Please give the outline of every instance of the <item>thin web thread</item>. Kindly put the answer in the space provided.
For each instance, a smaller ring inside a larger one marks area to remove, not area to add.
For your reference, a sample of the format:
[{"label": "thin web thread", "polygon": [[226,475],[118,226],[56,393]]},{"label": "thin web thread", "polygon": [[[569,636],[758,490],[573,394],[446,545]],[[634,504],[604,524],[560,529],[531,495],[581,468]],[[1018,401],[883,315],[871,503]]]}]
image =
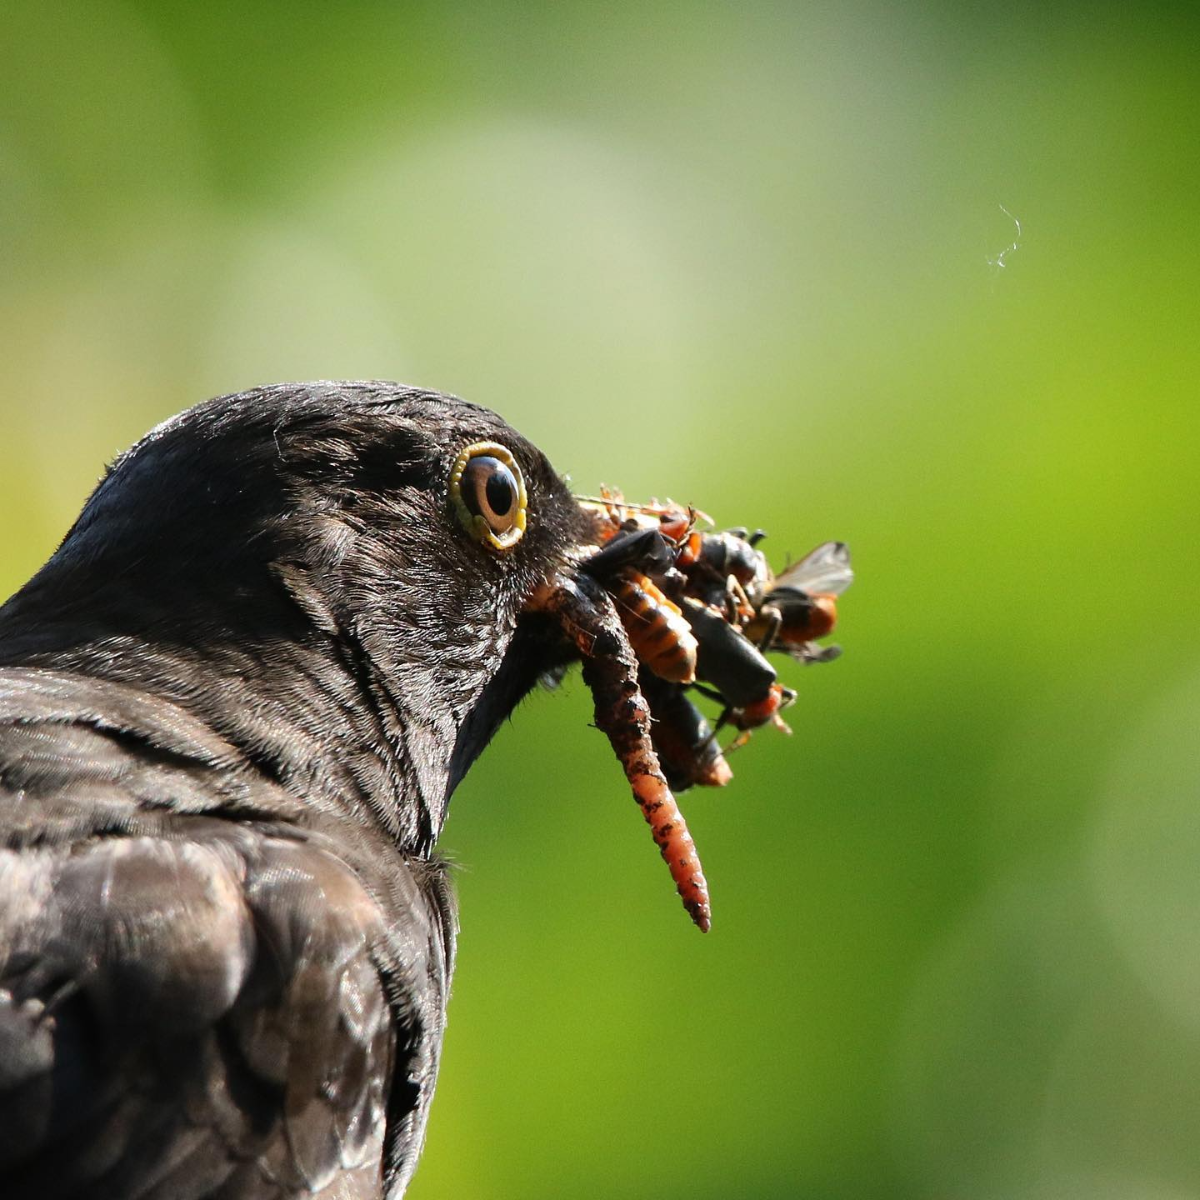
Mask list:
[{"label": "thin web thread", "polygon": [[998,273],[1006,267],[1008,257],[1015,253],[1019,248],[1022,235],[1022,229],[1020,221],[1001,203],[998,208],[1015,224],[1016,236],[1012,243],[1003,248],[999,253],[986,259],[987,264]]}]

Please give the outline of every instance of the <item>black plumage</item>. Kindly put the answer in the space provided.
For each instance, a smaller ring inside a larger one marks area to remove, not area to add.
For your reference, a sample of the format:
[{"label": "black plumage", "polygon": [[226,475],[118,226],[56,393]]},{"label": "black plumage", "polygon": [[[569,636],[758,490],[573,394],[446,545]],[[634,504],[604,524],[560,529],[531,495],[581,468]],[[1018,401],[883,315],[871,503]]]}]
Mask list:
[{"label": "black plumage", "polygon": [[[445,869],[433,853],[453,788],[524,692],[579,652],[531,601],[576,560],[593,524],[540,452],[489,411],[446,396],[380,383],[270,387],[208,402],[160,426],[117,461],[50,562],[0,610],[0,1191],[4,1197],[399,1197],[418,1155],[434,1084],[455,947],[456,913]],[[464,444],[495,440],[513,452],[528,488],[528,527],[518,546],[498,555],[466,533],[447,500],[447,473]]]}]

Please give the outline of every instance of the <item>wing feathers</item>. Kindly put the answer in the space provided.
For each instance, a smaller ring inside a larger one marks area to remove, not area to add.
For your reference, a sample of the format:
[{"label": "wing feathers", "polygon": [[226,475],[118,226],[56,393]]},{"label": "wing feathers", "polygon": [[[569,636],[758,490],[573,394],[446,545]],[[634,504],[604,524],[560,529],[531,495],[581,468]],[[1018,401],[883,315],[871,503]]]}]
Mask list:
[{"label": "wing feathers", "polygon": [[[72,852],[0,853],[0,890],[18,899],[0,928],[0,1045],[0,1162],[14,1170],[5,1196],[161,1197],[318,1194],[346,1177],[345,1195],[378,1195],[396,1034],[378,959],[389,935],[380,909],[352,871],[333,854],[294,838],[277,838],[234,827],[200,840],[137,837],[97,840]],[[437,927],[431,914],[416,923]],[[400,1029],[406,1042],[419,1031]]]}]

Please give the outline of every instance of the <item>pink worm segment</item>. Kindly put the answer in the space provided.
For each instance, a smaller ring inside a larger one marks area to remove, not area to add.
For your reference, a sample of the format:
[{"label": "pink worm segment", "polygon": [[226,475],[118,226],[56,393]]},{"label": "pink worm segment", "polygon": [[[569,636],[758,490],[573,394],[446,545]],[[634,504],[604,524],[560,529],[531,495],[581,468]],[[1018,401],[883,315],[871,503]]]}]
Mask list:
[{"label": "pink worm segment", "polygon": [[673,878],[684,905],[697,926],[707,933],[712,923],[707,885],[693,839],[662,771],[650,737],[651,712],[639,688],[636,656],[610,596],[599,584],[583,574],[571,579],[560,578],[538,605],[556,617],[583,657],[583,676],[594,696],[596,724],[607,736],[623,766],[633,792]]}]

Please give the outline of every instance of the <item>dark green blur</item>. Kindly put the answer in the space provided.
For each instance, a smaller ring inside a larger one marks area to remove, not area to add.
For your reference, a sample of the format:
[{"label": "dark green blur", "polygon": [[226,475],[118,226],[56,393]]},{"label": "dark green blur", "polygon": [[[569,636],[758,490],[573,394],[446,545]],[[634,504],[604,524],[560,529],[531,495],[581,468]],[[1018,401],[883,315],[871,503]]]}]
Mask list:
[{"label": "dark green blur", "polygon": [[831,537],[850,542],[860,578],[842,603],[841,662],[783,674],[799,691],[792,739],[766,730],[735,756],[730,788],[682,798],[713,887],[714,931],[701,937],[684,915],[577,678],[522,707],[457,795],[442,847],[458,863],[464,932],[441,1086],[413,1200],[602,1197],[897,1200],[1183,1200],[1200,1195],[1200,511],[1196,478],[1200,447],[1200,62],[1189,9],[1013,5],[208,3],[17,0],[0,15],[0,588],[12,591],[49,555],[107,459],[160,418],[206,396],[278,379],[388,377],[454,391],[498,409],[589,493],[601,483],[698,504],[726,524],[763,525],[777,566]]}]

